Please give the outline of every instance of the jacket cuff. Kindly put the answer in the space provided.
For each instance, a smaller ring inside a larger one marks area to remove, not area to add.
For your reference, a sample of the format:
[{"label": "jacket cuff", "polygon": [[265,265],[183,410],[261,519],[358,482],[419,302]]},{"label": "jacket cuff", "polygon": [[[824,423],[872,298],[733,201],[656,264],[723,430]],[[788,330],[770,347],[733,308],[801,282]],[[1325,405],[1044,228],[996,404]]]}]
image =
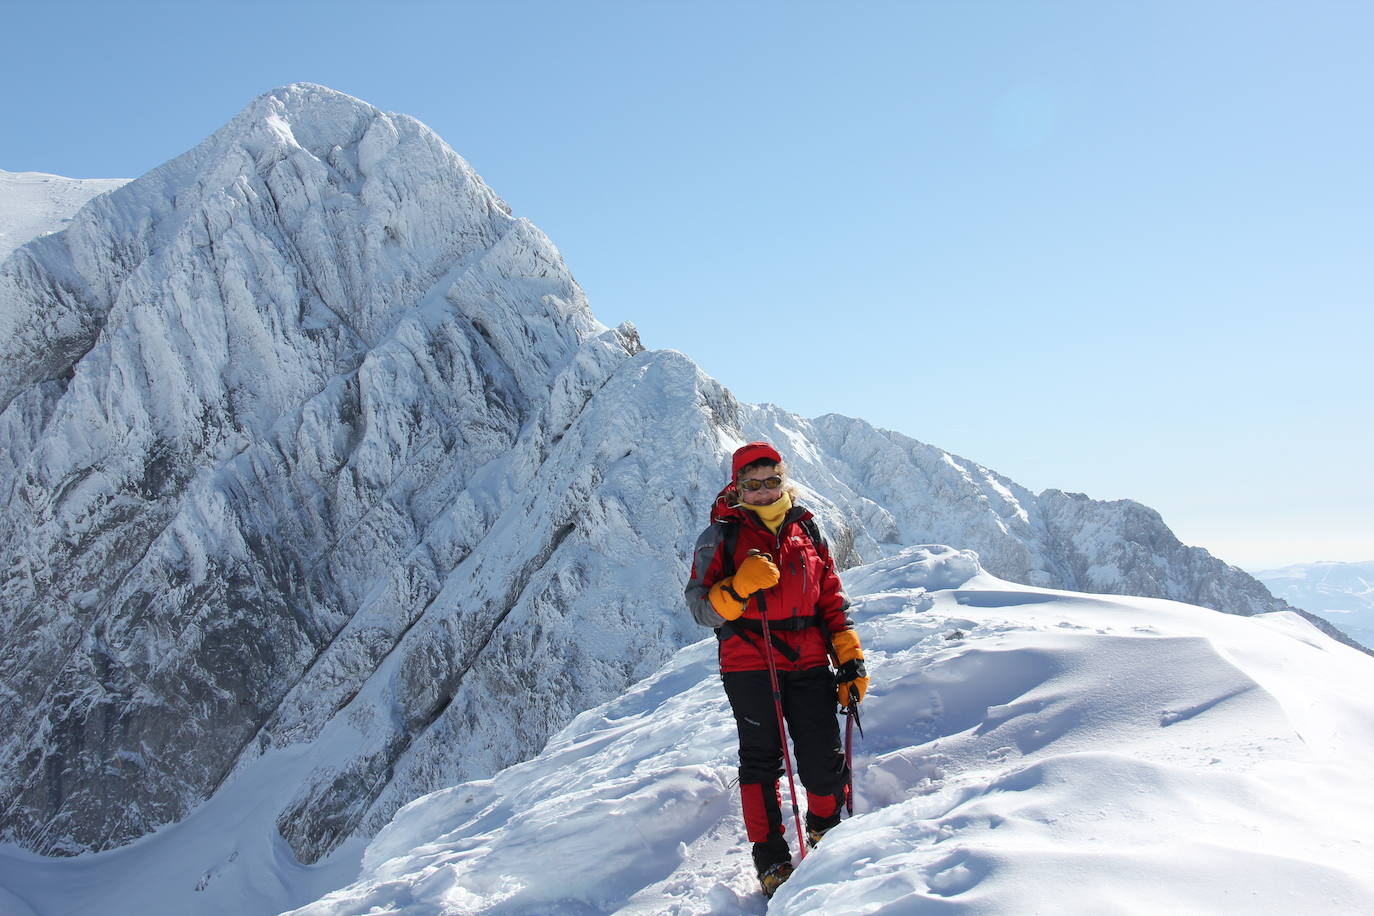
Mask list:
[{"label": "jacket cuff", "polygon": [[863,653],[857,633],[852,628],[839,631],[833,634],[832,645],[838,663],[842,665],[852,660],[862,661]]}]

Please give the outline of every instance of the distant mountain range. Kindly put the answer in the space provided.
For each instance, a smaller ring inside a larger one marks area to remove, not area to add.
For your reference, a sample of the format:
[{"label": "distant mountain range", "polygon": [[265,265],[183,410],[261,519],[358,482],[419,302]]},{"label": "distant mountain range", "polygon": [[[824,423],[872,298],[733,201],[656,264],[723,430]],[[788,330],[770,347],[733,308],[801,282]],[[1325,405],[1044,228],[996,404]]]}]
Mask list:
[{"label": "distant mountain range", "polygon": [[989,573],[1031,586],[1167,598],[1246,616],[1290,609],[1248,574],[1178,540],[1155,511],[1132,501],[1103,502],[1053,489],[1036,494],[978,463],[847,416],[804,419],[775,406],[743,404],[680,352],[644,350],[632,325],[602,326],[550,239],[511,209],[426,126],[317,85],[298,84],[263,95],[197,148],[87,203],[58,232],[24,243],[0,264],[0,679],[0,839],[49,855],[113,848],[181,819],[248,769],[290,764],[292,795],[277,807],[275,826],[301,862],[319,862],[351,837],[372,836],[407,801],[530,757],[579,711],[614,697],[701,634],[680,603],[691,547],[738,443],[764,437],[780,445],[802,498],[818,512],[845,567],[893,556],[909,545],[941,543],[975,551]]},{"label": "distant mountain range", "polygon": [[1374,648],[1374,562],[1320,562],[1308,564],[1299,564],[1276,569],[1254,571],[1253,575],[1263,583],[1278,597],[1297,607],[1322,617],[1368,648]]}]

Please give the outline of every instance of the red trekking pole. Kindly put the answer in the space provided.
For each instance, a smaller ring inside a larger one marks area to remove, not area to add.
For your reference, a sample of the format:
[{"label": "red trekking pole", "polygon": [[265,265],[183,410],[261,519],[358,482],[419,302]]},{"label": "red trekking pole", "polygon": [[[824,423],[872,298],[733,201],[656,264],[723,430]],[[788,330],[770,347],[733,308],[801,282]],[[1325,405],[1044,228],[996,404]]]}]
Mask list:
[{"label": "red trekking pole", "polygon": [[[778,677],[771,642],[765,598],[761,590],[756,596],[762,623],[762,636],[779,729],[779,735],[784,758],[801,859],[806,857],[806,840],[798,805],[792,766],[785,725]],[[759,551],[751,550],[750,555],[756,555]],[[766,554],[761,554],[767,558],[772,559]]]},{"label": "red trekking pole", "polygon": [[[844,749],[845,765],[847,774],[844,794],[846,815],[853,816],[853,777],[852,754],[853,730],[857,723],[862,738],[863,732],[858,710],[859,698],[857,688],[850,682],[849,689],[849,701],[843,708],[846,719]],[[840,666],[837,655],[833,647],[833,641],[827,629],[825,635],[829,657],[837,671]]]}]

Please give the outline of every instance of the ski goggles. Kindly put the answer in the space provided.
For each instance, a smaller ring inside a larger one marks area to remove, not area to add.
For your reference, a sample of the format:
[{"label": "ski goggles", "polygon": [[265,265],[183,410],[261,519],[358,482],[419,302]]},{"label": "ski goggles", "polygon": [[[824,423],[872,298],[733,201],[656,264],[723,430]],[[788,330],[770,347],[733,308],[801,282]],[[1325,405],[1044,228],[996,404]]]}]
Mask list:
[{"label": "ski goggles", "polygon": [[783,479],[781,476],[774,475],[763,479],[744,479],[739,481],[738,486],[742,489],[753,492],[764,488],[771,489],[776,489],[782,487]]}]

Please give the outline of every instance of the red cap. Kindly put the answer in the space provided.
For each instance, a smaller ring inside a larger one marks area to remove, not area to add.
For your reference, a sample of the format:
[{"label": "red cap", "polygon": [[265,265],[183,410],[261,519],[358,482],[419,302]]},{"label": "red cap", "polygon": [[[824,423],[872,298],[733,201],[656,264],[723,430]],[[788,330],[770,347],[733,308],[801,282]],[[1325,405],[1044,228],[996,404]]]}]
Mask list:
[{"label": "red cap", "polygon": [[732,481],[737,480],[742,469],[750,464],[760,460],[768,460],[775,464],[782,464],[782,459],[779,453],[769,444],[765,442],[751,442],[736,450],[733,455],[732,462]]}]

